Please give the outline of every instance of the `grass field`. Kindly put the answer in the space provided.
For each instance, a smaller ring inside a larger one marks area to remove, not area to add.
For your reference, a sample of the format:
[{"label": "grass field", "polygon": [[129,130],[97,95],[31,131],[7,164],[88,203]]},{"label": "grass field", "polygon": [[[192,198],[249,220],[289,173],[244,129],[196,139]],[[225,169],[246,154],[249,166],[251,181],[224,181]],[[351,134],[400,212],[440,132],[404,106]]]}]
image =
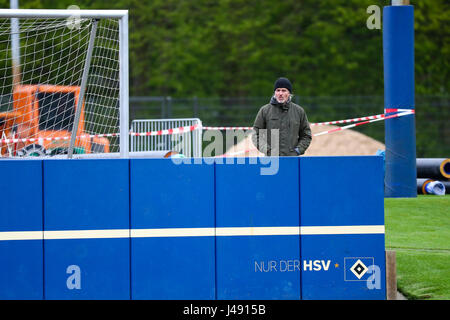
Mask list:
[{"label": "grass field", "polygon": [[409,299],[445,300],[450,299],[450,195],[441,196],[429,195],[418,195],[418,198],[385,198],[386,249],[396,251],[397,271],[397,281],[398,289]]}]

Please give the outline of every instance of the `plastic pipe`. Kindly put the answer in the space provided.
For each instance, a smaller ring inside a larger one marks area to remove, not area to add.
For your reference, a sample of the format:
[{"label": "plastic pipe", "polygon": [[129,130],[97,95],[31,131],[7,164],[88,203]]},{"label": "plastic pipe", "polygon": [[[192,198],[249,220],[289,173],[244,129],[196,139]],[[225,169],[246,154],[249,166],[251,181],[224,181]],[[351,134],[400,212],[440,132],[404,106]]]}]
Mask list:
[{"label": "plastic pipe", "polygon": [[450,194],[450,181],[439,181],[431,179],[428,179],[420,178],[418,179],[417,180],[417,193],[420,194],[433,194],[437,195]]},{"label": "plastic pipe", "polygon": [[417,178],[428,178],[438,180],[446,179],[450,179],[450,159],[442,158],[416,158],[417,174]]}]

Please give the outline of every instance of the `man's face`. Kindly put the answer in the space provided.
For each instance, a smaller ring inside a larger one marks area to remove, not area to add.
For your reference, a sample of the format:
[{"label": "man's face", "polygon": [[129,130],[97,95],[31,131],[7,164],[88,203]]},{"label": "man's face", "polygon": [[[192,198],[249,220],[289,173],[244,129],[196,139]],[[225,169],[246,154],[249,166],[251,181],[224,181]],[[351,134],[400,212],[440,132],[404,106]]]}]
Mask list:
[{"label": "man's face", "polygon": [[275,91],[275,97],[279,103],[283,103],[287,101],[290,95],[290,93],[288,89],[284,88],[277,88]]}]

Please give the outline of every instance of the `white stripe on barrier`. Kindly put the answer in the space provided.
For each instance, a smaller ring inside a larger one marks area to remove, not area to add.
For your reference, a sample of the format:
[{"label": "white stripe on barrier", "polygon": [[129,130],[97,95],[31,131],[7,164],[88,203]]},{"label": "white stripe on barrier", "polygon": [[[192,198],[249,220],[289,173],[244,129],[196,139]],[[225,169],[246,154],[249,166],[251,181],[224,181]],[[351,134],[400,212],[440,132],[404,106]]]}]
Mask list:
[{"label": "white stripe on barrier", "polygon": [[385,234],[385,229],[384,225],[361,225],[359,226],[305,226],[301,227],[301,231],[300,231],[302,235],[323,235],[346,234]]},{"label": "white stripe on barrier", "polygon": [[222,236],[265,236],[288,235],[329,235],[352,234],[384,234],[385,230],[384,225],[360,225],[358,226],[304,226],[300,227],[296,226],[276,227],[231,227],[209,228],[165,228],[143,229],[118,229],[96,230],[68,230],[46,231],[14,231],[0,232],[0,241],[13,240],[42,240],[85,239],[127,238],[176,237]]},{"label": "white stripe on barrier", "polygon": [[41,231],[7,231],[5,232],[0,232],[0,240],[42,240],[43,238],[43,232]]},{"label": "white stripe on barrier", "polygon": [[221,228],[216,228],[216,236],[248,236],[269,235],[300,235],[300,227],[223,227]]},{"label": "white stripe on barrier", "polygon": [[181,237],[204,236],[215,236],[215,228],[165,228],[163,229],[131,229],[131,237],[134,238],[159,237]]},{"label": "white stripe on barrier", "polygon": [[52,240],[53,239],[89,239],[96,238],[94,239],[113,238],[128,238],[130,235],[130,229],[108,229],[106,230],[72,230],[44,231],[44,239]]}]

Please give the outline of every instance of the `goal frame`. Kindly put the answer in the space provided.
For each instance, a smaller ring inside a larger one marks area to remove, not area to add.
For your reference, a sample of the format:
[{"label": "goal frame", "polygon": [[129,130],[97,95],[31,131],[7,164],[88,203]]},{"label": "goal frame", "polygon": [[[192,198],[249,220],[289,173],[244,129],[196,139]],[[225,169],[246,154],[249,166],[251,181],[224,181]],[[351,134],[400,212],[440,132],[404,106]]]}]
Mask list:
[{"label": "goal frame", "polygon": [[128,34],[128,10],[83,10],[61,9],[0,9],[0,18],[71,18],[71,17],[95,19],[108,18],[118,19],[119,23],[119,79],[120,83],[119,92],[119,143],[120,153],[109,153],[106,157],[115,157],[125,158],[129,157],[129,79],[129,57]]}]

